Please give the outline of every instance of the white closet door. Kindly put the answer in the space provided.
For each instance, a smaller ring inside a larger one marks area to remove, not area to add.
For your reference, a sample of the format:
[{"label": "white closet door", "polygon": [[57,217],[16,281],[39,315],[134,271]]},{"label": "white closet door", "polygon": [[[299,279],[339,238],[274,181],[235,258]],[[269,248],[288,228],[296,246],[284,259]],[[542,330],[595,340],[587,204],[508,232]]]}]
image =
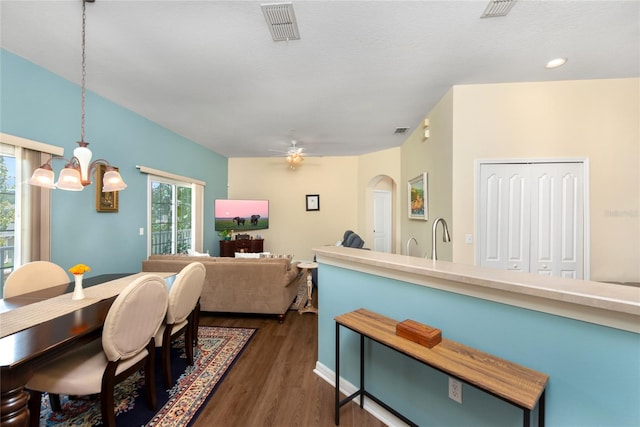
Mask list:
[{"label": "white closet door", "polygon": [[531,271],[539,274],[581,279],[583,275],[583,211],[584,207],[582,165],[574,163],[531,164],[532,176],[532,186],[531,235]]},{"label": "white closet door", "polygon": [[480,207],[480,224],[479,243],[481,247],[481,254],[480,265],[503,269],[522,271],[529,271],[529,259],[530,186],[526,171],[520,164],[490,164],[481,166]]},{"label": "white closet door", "polygon": [[478,212],[478,261],[480,265],[490,267],[581,279],[584,271],[584,180],[582,163],[512,163],[506,164],[486,163],[480,165]]}]

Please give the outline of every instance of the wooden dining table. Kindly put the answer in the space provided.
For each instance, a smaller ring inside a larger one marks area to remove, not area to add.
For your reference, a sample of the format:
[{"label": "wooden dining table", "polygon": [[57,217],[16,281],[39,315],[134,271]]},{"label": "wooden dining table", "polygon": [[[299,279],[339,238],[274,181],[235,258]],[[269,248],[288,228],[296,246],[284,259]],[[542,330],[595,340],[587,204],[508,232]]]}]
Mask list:
[{"label": "wooden dining table", "polygon": [[[97,338],[101,335],[102,327],[108,311],[117,295],[102,299],[97,299],[86,306],[33,325],[0,338],[0,426],[29,426],[29,412],[27,407],[29,396],[24,387],[36,369],[61,354],[77,346]],[[48,300],[53,300],[63,295],[73,293],[73,282],[1,300],[0,301],[0,322],[2,322],[2,315],[34,303],[45,309]],[[110,282],[130,277],[132,282],[141,273],[121,273],[119,274],[105,274],[84,279],[83,284],[84,289],[99,285],[106,285]],[[174,273],[158,273],[163,275],[169,288],[175,278]]]}]

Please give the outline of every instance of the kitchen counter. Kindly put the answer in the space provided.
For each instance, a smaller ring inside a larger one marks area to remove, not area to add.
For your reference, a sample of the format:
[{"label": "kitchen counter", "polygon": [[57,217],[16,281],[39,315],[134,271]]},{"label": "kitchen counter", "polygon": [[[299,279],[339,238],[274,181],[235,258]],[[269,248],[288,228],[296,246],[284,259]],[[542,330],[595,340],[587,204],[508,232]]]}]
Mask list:
[{"label": "kitchen counter", "polygon": [[631,286],[572,279],[501,270],[443,261],[373,251],[331,246],[313,248],[320,266],[325,264],[439,289],[538,311],[629,331],[640,334],[640,288]]}]

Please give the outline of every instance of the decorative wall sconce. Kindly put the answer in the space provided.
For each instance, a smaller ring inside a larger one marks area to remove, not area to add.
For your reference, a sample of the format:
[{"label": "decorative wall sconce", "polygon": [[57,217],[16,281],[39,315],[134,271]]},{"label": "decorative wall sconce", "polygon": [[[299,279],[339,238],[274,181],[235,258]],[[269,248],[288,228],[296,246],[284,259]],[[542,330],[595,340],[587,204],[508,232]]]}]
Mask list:
[{"label": "decorative wall sconce", "polygon": [[81,140],[76,143],[80,146],[74,149],[73,156],[70,160],[62,158],[67,162],[64,168],[60,173],[58,181],[54,183],[55,178],[51,163],[51,159],[37,169],[29,180],[29,184],[46,188],[73,191],[82,191],[84,187],[92,184],[90,177],[95,175],[97,166],[106,165],[106,171],[103,178],[103,192],[119,191],[125,189],[126,185],[118,171],[102,158],[91,162],[92,152],[88,147],[89,143],[84,141],[85,125],[85,88],[86,66],[85,42],[86,30],[86,3],[95,0],[82,0],[82,68],[81,91]]},{"label": "decorative wall sconce", "polygon": [[429,121],[429,120],[427,117],[425,120],[424,118],[423,129],[424,129],[423,142],[430,138]]}]

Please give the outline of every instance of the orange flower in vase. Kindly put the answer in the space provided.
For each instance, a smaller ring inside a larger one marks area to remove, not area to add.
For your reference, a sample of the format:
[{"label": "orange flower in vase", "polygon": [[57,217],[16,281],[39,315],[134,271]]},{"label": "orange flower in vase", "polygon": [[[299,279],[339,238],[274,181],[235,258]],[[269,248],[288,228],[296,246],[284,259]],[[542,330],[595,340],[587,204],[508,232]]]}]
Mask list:
[{"label": "orange flower in vase", "polygon": [[77,264],[68,270],[74,275],[75,280],[75,284],[74,291],[72,296],[72,300],[77,300],[84,299],[84,292],[82,286],[82,282],[83,274],[91,270],[90,267],[84,264]]},{"label": "orange flower in vase", "polygon": [[84,264],[77,264],[75,265],[69,269],[69,272],[75,275],[81,275],[92,270],[91,269],[90,267]]}]

